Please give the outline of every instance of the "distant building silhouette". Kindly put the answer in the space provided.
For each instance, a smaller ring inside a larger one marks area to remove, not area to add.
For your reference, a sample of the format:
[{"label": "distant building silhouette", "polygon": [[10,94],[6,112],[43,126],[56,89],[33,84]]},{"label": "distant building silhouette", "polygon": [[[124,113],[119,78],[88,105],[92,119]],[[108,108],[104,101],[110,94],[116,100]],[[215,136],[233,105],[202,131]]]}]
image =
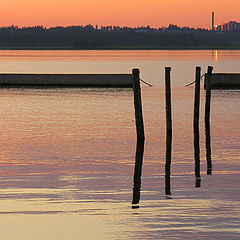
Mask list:
[{"label": "distant building silhouette", "polygon": [[239,31],[240,33],[240,23],[239,23],[235,21],[230,21],[230,22],[218,25],[215,26],[215,30],[219,32],[231,32],[235,31],[233,32]]}]

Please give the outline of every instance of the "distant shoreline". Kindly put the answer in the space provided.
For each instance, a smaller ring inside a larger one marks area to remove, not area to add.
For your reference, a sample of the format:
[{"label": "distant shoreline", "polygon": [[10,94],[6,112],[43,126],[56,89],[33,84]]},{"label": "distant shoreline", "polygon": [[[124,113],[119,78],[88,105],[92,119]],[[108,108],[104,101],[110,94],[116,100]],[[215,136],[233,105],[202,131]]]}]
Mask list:
[{"label": "distant shoreline", "polygon": [[180,28],[174,25],[170,25],[168,29],[153,29],[149,27],[144,28],[121,28],[108,26],[99,30],[90,25],[85,26],[59,27],[49,28],[49,29],[39,26],[34,27],[20,28],[13,26],[6,28],[0,28],[0,49],[3,50],[240,50],[240,31],[226,32],[213,32],[202,29]]},{"label": "distant shoreline", "polygon": [[7,47],[1,48],[0,46],[0,49],[1,51],[6,50],[69,50],[74,51],[79,50],[83,51],[90,50],[240,50],[240,47],[165,47],[161,48],[153,47],[130,47],[102,48],[82,48],[62,47],[18,47]]}]

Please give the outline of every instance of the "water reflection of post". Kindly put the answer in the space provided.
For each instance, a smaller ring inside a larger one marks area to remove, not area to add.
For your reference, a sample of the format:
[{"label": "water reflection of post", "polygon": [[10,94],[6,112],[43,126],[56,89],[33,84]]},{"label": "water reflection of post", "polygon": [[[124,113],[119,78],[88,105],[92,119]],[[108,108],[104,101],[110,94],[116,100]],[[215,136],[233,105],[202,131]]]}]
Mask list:
[{"label": "water reflection of post", "polygon": [[171,163],[172,143],[172,125],[171,106],[171,90],[170,73],[171,69],[170,67],[166,67],[165,70],[165,87],[166,107],[166,131],[167,136],[166,137],[166,154],[165,173],[165,195],[171,195],[170,181],[171,169]]},{"label": "water reflection of post", "polygon": [[166,142],[166,155],[165,172],[165,195],[171,195],[171,187],[170,183],[171,169],[171,160],[172,144],[172,133],[168,132],[167,131]]},{"label": "water reflection of post", "polygon": [[207,78],[206,85],[206,94],[205,113],[205,126],[206,144],[206,149],[207,167],[207,174],[212,174],[212,169],[211,152],[211,148],[210,129],[210,112],[211,94],[211,84],[212,72],[213,68],[214,67],[208,66]]},{"label": "water reflection of post", "polygon": [[195,187],[200,187],[201,182],[200,169],[200,155],[199,136],[199,112],[200,94],[200,85],[201,69],[200,67],[196,67],[195,89],[194,110],[194,120],[193,125],[194,131],[194,149],[195,167],[195,179],[196,177]]},{"label": "water reflection of post", "polygon": [[212,167],[211,152],[211,144],[210,129],[210,123],[209,123],[205,125],[206,142],[206,150],[207,166],[207,174],[212,174]]},{"label": "water reflection of post", "polygon": [[[139,73],[139,69],[133,69],[132,74],[133,84],[134,96],[135,116],[136,126],[137,138],[136,151],[135,160],[134,179],[133,196],[132,200],[132,204],[138,204],[140,200],[141,183],[142,167],[143,160],[144,146],[145,137],[144,134],[144,128],[143,119],[142,108],[141,95],[140,82]],[[133,208],[135,207],[137,206],[133,206]]]}]

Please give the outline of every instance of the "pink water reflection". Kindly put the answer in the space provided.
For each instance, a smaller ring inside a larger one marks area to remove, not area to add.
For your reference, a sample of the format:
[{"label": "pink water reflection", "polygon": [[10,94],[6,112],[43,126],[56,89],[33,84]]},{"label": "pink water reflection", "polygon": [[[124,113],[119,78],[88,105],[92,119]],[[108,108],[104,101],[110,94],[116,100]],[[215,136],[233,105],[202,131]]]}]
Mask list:
[{"label": "pink water reflection", "polygon": [[[240,52],[220,52],[216,61],[214,53],[208,51],[192,52],[157,51],[89,52],[14,52],[1,52],[0,59],[3,71],[14,71],[30,72],[35,70],[47,72],[65,71],[70,72],[89,71],[96,72],[100,69],[104,72],[130,72],[132,67],[141,67],[142,78],[154,84],[153,88],[143,86],[142,91],[146,139],[143,170],[141,200],[141,209],[131,210],[132,179],[134,163],[136,139],[133,105],[133,95],[131,90],[91,89],[0,89],[1,113],[0,164],[0,218],[3,222],[2,233],[5,239],[14,239],[17,235],[21,239],[29,239],[37,234],[33,239],[43,239],[52,234],[56,239],[67,239],[66,236],[76,239],[97,239],[145,239],[190,238],[201,239],[205,237],[221,239],[234,239],[239,233],[239,206],[240,194],[238,185],[239,179],[239,104],[240,96],[239,91],[215,91],[212,96],[211,133],[213,176],[206,175],[205,140],[203,117],[204,105],[204,91],[202,91],[200,121],[201,188],[195,189],[192,118],[194,88],[184,88],[185,83],[191,82],[194,77],[194,66],[201,65],[203,69],[208,64],[214,65],[214,69],[224,71],[238,71]],[[163,66],[172,66],[173,142],[172,169],[171,181],[172,199],[165,199],[164,188],[165,144],[165,115]]]}]

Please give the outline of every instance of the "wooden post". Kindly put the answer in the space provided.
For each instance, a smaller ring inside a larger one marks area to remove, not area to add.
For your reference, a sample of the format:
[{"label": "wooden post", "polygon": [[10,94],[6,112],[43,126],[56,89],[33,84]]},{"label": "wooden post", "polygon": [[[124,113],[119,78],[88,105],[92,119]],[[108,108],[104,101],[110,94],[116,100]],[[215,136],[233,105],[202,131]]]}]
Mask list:
[{"label": "wooden post", "polygon": [[195,172],[196,182],[195,187],[200,187],[201,178],[200,173],[200,156],[199,133],[199,112],[200,94],[200,84],[201,72],[201,68],[196,66],[195,88],[195,92],[194,107],[194,119],[193,123],[194,135],[194,149],[195,167]]},{"label": "wooden post", "polygon": [[170,74],[171,69],[170,67],[166,67],[165,70],[165,89],[166,105],[166,122],[167,132],[172,133],[172,124],[171,107],[171,91]]},{"label": "wooden post", "polygon": [[211,148],[210,129],[210,112],[211,94],[211,83],[212,73],[213,67],[209,66],[208,67],[206,82],[206,95],[205,114],[205,125],[206,143],[206,150],[207,168],[207,174],[211,174],[212,173],[212,169],[211,152]]},{"label": "wooden post", "polygon": [[195,92],[194,109],[194,129],[197,128],[199,129],[199,113],[200,97],[200,83],[201,73],[201,69],[200,67],[196,67],[196,71],[195,86]]},{"label": "wooden post", "polygon": [[210,111],[211,95],[211,83],[212,73],[213,67],[209,66],[208,67],[207,75],[206,88],[206,94],[205,111],[205,124],[210,122]]},{"label": "wooden post", "polygon": [[170,67],[166,67],[165,70],[165,89],[166,109],[166,154],[165,173],[165,194],[167,195],[171,195],[170,186],[171,165],[171,161],[172,141],[172,125],[171,106],[171,90],[170,73],[171,69]]},{"label": "wooden post", "polygon": [[133,196],[132,200],[132,204],[138,204],[140,199],[141,184],[142,166],[143,160],[144,144],[145,140],[144,131],[144,127],[142,110],[141,91],[140,86],[139,69],[133,69],[132,72],[133,86],[134,96],[135,116],[136,126],[137,138],[136,151],[135,160],[134,179]]},{"label": "wooden post", "polygon": [[144,133],[144,127],[142,109],[141,93],[140,84],[139,69],[133,69],[132,71],[133,83],[134,99],[135,113],[136,127],[137,135],[137,139],[144,141],[145,138]]}]

